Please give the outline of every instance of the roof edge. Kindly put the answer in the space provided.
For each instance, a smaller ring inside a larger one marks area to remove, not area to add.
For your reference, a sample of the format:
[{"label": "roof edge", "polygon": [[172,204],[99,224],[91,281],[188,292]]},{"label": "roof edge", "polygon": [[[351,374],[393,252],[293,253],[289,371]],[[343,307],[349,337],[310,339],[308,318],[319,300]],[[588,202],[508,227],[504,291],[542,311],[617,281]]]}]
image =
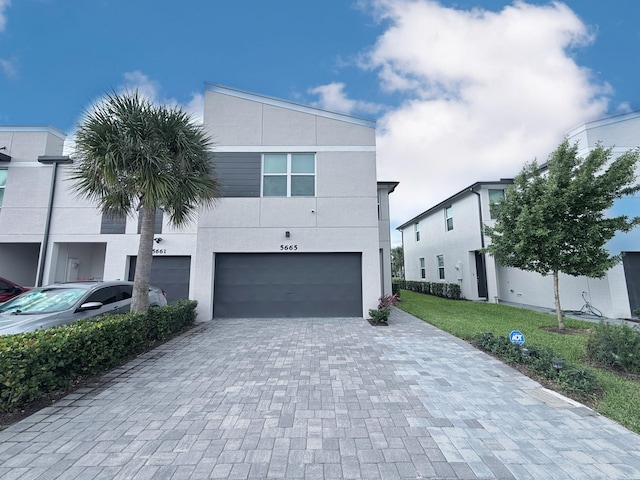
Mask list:
[{"label": "roof edge", "polygon": [[473,192],[480,187],[490,185],[509,185],[513,184],[513,179],[509,178],[507,178],[494,181],[484,181],[476,182],[435,205],[414,217],[413,218],[397,227],[396,230],[401,230],[414,223],[418,220],[443,207],[450,202],[463,196],[468,193]]},{"label": "roof edge", "polygon": [[257,101],[274,106],[296,110],[305,113],[320,115],[324,117],[349,122],[355,124],[372,128],[376,128],[376,121],[374,120],[342,113],[336,112],[283,99],[245,91],[207,82],[205,82],[205,89],[211,91],[249,100]]}]

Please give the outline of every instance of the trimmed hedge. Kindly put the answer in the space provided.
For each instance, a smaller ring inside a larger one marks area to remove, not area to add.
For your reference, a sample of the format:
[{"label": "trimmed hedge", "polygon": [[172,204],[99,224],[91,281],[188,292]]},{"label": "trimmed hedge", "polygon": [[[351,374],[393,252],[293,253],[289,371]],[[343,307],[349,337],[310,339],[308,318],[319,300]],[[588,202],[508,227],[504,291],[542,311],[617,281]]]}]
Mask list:
[{"label": "trimmed hedge", "polygon": [[392,293],[398,293],[402,289],[409,290],[418,293],[428,294],[444,298],[458,300],[462,299],[461,286],[454,283],[432,282],[398,280],[394,280],[392,284]]},{"label": "trimmed hedge", "polygon": [[82,375],[100,373],[123,363],[128,359],[148,349],[154,342],[166,340],[169,336],[184,330],[195,322],[197,301],[182,300],[164,307],[152,308],[144,313],[102,316],[91,321],[83,321],[64,326],[51,328],[34,332],[0,337],[0,410],[9,410],[41,397],[49,392],[68,387],[72,381]]}]

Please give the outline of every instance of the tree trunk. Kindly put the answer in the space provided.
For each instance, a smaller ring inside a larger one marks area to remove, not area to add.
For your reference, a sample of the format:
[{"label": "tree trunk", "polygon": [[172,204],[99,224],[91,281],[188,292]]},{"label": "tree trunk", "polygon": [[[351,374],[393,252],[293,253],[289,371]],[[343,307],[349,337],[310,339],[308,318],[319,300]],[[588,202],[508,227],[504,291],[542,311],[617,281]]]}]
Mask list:
[{"label": "tree trunk", "polygon": [[559,275],[558,271],[554,271],[553,274],[554,293],[556,309],[556,313],[558,324],[558,328],[562,331],[565,327],[563,319],[563,315],[560,302],[559,287]]},{"label": "tree trunk", "polygon": [[148,310],[149,302],[148,294],[150,281],[155,221],[155,209],[148,208],[143,206],[140,210],[141,220],[141,229],[134,281],[131,310],[133,312],[138,312]]}]

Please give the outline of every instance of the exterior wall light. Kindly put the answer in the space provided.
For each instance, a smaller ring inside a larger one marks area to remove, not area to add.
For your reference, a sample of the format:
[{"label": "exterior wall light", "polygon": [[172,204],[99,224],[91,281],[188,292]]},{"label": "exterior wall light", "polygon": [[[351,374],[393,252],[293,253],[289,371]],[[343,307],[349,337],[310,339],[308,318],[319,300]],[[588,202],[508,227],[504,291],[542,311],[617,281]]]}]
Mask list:
[{"label": "exterior wall light", "polygon": [[154,238],[154,242],[157,243],[159,243],[163,241],[164,240],[160,237],[156,237],[158,238]]},{"label": "exterior wall light", "polygon": [[286,238],[290,238],[291,234],[290,236],[290,231],[285,231],[285,236]]}]

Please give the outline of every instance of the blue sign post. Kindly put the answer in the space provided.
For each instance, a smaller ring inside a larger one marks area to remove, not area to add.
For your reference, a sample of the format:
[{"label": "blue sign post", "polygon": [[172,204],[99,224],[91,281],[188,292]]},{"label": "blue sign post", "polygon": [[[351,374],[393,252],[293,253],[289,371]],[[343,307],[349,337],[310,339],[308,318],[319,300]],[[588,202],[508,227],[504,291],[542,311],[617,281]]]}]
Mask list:
[{"label": "blue sign post", "polygon": [[515,344],[522,345],[523,345],[525,341],[525,337],[523,333],[518,330],[514,330],[510,333],[509,337],[510,341]]}]

